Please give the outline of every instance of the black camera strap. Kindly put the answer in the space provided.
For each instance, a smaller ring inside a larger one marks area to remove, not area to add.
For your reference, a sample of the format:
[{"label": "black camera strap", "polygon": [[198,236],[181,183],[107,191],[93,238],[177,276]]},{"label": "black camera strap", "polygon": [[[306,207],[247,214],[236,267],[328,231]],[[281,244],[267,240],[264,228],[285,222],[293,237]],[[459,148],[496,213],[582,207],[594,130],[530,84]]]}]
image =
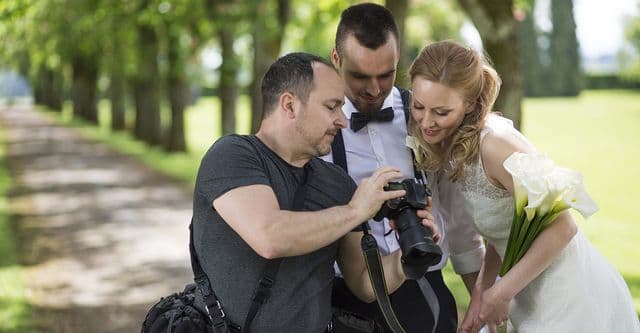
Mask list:
[{"label": "black camera strap", "polygon": [[[399,324],[391,306],[389,299],[381,263],[380,255],[374,237],[368,233],[368,227],[365,222],[362,229],[364,230],[365,234],[362,239],[362,245],[369,274],[379,306],[390,328],[397,327],[402,328]],[[424,275],[427,272],[420,272],[423,274],[410,274],[411,268],[403,264],[403,267],[409,278],[416,281],[425,299],[431,310],[434,320],[433,331],[434,333],[438,322],[440,308],[438,297]],[[332,154],[333,162],[339,166],[348,174],[348,168],[344,140],[341,129],[337,134],[332,143]],[[399,91],[402,100],[405,122],[409,127],[411,91],[396,86]],[[416,164],[416,159],[413,150],[408,148],[412,156],[415,178],[426,184],[426,178],[423,172],[420,172]],[[389,320],[395,320],[394,324],[390,323]],[[364,248],[366,243],[367,249]]]},{"label": "black camera strap", "polygon": [[361,242],[361,246],[364,256],[369,276],[377,301],[379,307],[384,317],[387,324],[393,333],[405,333],[405,330],[399,322],[392,307],[386,283],[382,266],[382,263],[376,240],[368,231],[368,227],[366,223],[362,227],[364,233]]}]

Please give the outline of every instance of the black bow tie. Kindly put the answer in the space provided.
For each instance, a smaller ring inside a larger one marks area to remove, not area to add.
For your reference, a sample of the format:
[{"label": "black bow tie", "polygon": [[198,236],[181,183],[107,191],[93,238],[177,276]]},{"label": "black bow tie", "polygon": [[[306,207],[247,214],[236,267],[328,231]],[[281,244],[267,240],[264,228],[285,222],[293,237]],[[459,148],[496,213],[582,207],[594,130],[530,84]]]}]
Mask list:
[{"label": "black bow tie", "polygon": [[392,107],[388,107],[376,112],[371,113],[353,112],[351,115],[350,123],[350,127],[355,133],[367,125],[370,121],[379,122],[389,122],[393,120],[394,114]]}]

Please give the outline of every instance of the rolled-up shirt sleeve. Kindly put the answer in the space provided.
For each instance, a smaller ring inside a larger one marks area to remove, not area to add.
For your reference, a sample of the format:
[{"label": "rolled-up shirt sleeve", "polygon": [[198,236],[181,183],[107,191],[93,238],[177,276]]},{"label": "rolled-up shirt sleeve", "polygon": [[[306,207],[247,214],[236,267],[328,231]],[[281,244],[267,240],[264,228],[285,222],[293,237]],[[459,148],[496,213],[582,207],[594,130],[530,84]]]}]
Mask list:
[{"label": "rolled-up shirt sleeve", "polygon": [[479,271],[481,267],[485,253],[485,245],[482,237],[475,228],[472,218],[468,212],[464,209],[464,201],[461,193],[456,185],[446,180],[442,180],[437,186],[437,195],[434,195],[434,206],[438,207],[439,212],[443,221],[446,241],[449,251],[450,258],[454,271],[458,274],[462,275]]}]

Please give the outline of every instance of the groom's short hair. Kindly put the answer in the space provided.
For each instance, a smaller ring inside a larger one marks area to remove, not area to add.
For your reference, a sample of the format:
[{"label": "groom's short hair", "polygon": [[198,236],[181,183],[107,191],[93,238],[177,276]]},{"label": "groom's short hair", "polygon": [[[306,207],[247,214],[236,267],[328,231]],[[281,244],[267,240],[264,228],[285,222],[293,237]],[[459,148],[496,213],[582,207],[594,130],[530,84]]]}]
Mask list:
[{"label": "groom's short hair", "polygon": [[335,43],[336,51],[341,58],[344,53],[344,42],[349,34],[353,34],[357,41],[364,46],[370,49],[374,50],[387,42],[390,34],[394,36],[398,47],[399,47],[399,33],[397,25],[391,12],[386,8],[380,5],[372,3],[363,3],[349,7],[342,12],[340,21],[336,32]]}]

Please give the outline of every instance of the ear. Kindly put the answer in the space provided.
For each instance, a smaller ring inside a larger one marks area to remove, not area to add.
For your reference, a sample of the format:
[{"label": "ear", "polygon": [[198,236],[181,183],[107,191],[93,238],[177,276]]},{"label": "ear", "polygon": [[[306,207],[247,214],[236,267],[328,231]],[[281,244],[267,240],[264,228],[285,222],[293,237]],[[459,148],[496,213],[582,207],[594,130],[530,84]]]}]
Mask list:
[{"label": "ear", "polygon": [[291,119],[295,118],[295,111],[294,113],[295,106],[294,106],[296,98],[295,97],[292,93],[287,91],[281,94],[279,100],[279,111],[284,113],[287,118],[291,118]]},{"label": "ear", "polygon": [[334,47],[331,52],[331,59],[333,66],[334,64],[335,69],[339,71],[341,66],[340,58],[338,54],[337,49]]}]

